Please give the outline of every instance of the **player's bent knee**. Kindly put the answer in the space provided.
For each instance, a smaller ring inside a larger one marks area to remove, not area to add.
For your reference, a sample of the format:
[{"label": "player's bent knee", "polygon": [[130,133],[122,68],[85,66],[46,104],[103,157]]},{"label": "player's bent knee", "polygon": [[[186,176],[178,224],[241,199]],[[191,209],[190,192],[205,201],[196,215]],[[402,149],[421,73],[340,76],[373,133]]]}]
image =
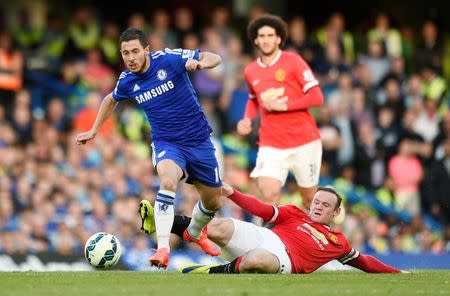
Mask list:
[{"label": "player's bent knee", "polygon": [[228,243],[232,236],[234,230],[234,226],[233,222],[229,219],[225,218],[216,218],[218,219],[213,219],[208,225],[207,232],[209,240],[210,239],[216,243],[222,246],[226,245]]},{"label": "player's bent knee", "polygon": [[280,190],[276,189],[278,188],[266,187],[261,187],[261,192],[265,202],[272,203],[273,203],[277,202],[280,195]]},{"label": "player's bent knee", "polygon": [[244,256],[240,265],[240,269],[242,272],[261,273],[277,273],[279,268],[279,262],[277,258],[272,254],[264,250],[253,250],[248,253]]}]

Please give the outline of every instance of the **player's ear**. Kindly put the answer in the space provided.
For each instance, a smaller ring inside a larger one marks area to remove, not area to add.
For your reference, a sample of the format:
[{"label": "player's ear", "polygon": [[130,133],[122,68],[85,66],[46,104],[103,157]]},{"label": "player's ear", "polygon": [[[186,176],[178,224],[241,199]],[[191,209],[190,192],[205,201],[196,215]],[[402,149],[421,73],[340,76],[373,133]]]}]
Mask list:
[{"label": "player's ear", "polygon": [[340,207],[334,210],[334,217],[338,216],[339,215],[341,211],[341,207]]},{"label": "player's ear", "polygon": [[148,53],[150,52],[150,47],[148,44],[144,49],[145,52]]}]

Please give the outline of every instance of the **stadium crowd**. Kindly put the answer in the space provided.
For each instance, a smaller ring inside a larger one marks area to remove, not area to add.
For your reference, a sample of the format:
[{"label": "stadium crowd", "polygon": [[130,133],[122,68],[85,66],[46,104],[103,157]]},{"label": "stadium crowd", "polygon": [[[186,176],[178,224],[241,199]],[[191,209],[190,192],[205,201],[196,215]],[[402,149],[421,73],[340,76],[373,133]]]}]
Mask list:
[{"label": "stadium crowd", "polygon": [[[79,7],[69,20],[50,12],[44,26],[33,26],[25,11],[15,26],[3,26],[0,35],[0,253],[14,254],[52,252],[64,255],[81,254],[84,242],[93,232],[106,231],[116,234],[126,250],[145,250],[154,246],[154,241],[139,232],[138,203],[143,198],[154,200],[159,184],[152,165],[149,133],[150,129],[142,113],[132,101],[121,103],[113,118],[106,123],[97,139],[88,146],[76,146],[75,133],[89,129],[94,120],[102,97],[113,89],[118,75],[122,69],[118,40],[121,30],[129,26],[145,29],[152,52],[164,48],[197,48],[221,54],[223,62],[218,68],[194,73],[192,80],[213,129],[224,181],[253,195],[258,195],[256,183],[248,177],[254,165],[257,131],[243,139],[235,131],[236,122],[241,119],[248,96],[242,69],[255,57],[242,27],[235,27],[228,8],[218,7],[211,12],[210,21],[199,24],[189,7],[178,8],[172,14],[160,8],[151,14],[133,13],[123,26],[105,20],[105,16],[87,7]],[[408,253],[431,252],[435,254],[450,253],[450,122],[448,82],[450,77],[450,32],[442,32],[436,22],[427,19],[417,28],[407,24],[395,27],[385,12],[373,18],[371,28],[350,31],[346,28],[344,15],[335,12],[322,27],[308,28],[308,19],[297,17],[288,18],[289,38],[285,49],[296,51],[309,63],[319,79],[327,103],[314,110],[324,147],[320,184],[333,184],[345,197],[345,220],[338,217],[335,226],[345,232],[352,246],[368,253]],[[179,213],[189,215],[198,197],[192,186],[183,184],[177,195],[176,208]],[[292,177],[283,190],[282,203],[301,203]],[[220,216],[253,219],[227,200],[220,212]],[[249,19],[264,13],[264,8],[253,6]]]}]

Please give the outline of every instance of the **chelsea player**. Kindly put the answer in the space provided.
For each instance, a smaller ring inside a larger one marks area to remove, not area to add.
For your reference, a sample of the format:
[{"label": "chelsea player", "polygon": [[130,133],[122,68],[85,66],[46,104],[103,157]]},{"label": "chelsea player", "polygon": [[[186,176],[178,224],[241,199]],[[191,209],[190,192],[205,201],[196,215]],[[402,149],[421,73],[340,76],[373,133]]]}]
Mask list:
[{"label": "chelsea player", "polygon": [[153,163],[160,178],[160,188],[156,196],[154,218],[150,203],[146,200],[141,201],[139,213],[142,219],[142,229],[147,232],[152,232],[155,223],[158,243],[158,249],[149,261],[152,266],[167,268],[170,250],[169,237],[174,218],[174,201],[178,182],[183,179],[187,182],[195,185],[201,197],[193,209],[192,221],[184,233],[184,240],[196,243],[207,253],[214,256],[221,255],[216,245],[207,238],[204,226],[214,217],[215,213],[221,206],[220,198],[222,185],[213,146],[210,137],[212,130],[199,104],[197,96],[188,76],[188,72],[215,67],[221,63],[221,57],[211,52],[201,52],[197,50],[175,49],[167,49],[154,52],[150,52],[145,34],[136,28],[128,28],[120,37],[121,54],[127,69],[121,73],[114,91],[106,96],[100,106],[95,122],[90,130],[77,135],[76,142],[81,145],[94,138],[104,122],[113,112],[119,101],[129,99],[135,100],[145,112],[151,125]]}]

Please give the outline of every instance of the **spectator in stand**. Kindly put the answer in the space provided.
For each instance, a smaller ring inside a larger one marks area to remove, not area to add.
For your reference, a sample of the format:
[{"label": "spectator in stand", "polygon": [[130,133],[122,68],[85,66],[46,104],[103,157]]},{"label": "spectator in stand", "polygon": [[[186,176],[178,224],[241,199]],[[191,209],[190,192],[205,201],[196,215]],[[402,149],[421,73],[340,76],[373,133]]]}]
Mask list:
[{"label": "spectator in stand", "polygon": [[[153,20],[152,27],[150,31],[150,35],[156,34],[162,37],[165,47],[172,48],[180,47],[182,45],[177,43],[176,34],[170,29],[170,16],[166,10],[162,9],[157,9],[153,14]],[[156,51],[156,48],[151,47],[152,51]]]},{"label": "spectator in stand", "polygon": [[422,136],[414,131],[414,125],[417,118],[416,112],[411,108],[407,109],[403,116],[402,123],[400,130],[400,140],[406,139],[410,140],[410,143],[415,154],[421,158],[426,163],[432,156],[433,151],[433,147],[432,143],[426,142]]},{"label": "spectator in stand", "polygon": [[382,39],[378,38],[373,38],[368,41],[367,52],[366,54],[358,54],[358,62],[367,65],[370,71],[371,77],[371,83],[376,86],[380,83],[383,77],[389,72],[390,66],[390,60],[386,53],[386,51]]},{"label": "spectator in stand", "polygon": [[22,89],[23,83],[23,72],[24,58],[21,51],[14,46],[12,35],[8,31],[0,32],[0,103],[6,108],[6,112],[10,113],[14,96],[18,91]]},{"label": "spectator in stand", "polygon": [[436,219],[444,225],[450,225],[450,137],[447,137],[443,143],[444,153],[445,153],[443,158],[438,160],[434,160],[431,165],[430,172],[424,183],[425,194],[425,198],[430,206],[430,212]]},{"label": "spectator in stand", "polygon": [[340,145],[341,147],[342,139],[341,132],[337,126],[332,122],[332,116],[330,108],[326,104],[320,108],[317,122],[323,147],[323,152],[322,159],[328,163],[330,171],[330,175],[335,179],[338,175],[338,152]]},{"label": "spectator in stand", "polygon": [[408,80],[405,93],[405,106],[409,108],[410,107],[419,104],[417,103],[422,104],[424,98],[422,90],[422,82],[420,76],[417,74],[412,74],[408,79]]},{"label": "spectator in stand", "polygon": [[353,35],[349,32],[345,30],[345,19],[343,14],[339,12],[333,12],[329,18],[325,26],[321,29],[316,32],[316,37],[318,41],[322,48],[327,48],[329,43],[337,43],[340,49],[340,53],[342,56],[345,64],[351,64],[355,59],[355,55],[354,40]]},{"label": "spectator in stand", "polygon": [[350,70],[348,66],[343,62],[341,50],[340,49],[338,43],[328,42],[326,47],[324,49],[324,56],[318,59],[315,66],[316,71],[320,82],[326,93],[328,93],[336,89],[338,85],[338,80],[341,74]]},{"label": "spectator in stand", "polygon": [[358,173],[356,177],[356,183],[363,186],[368,189],[375,189],[379,187],[383,184],[385,173],[384,150],[378,141],[376,141],[374,128],[369,122],[361,122],[358,128],[358,140],[356,144],[355,167]]},{"label": "spectator in stand", "polygon": [[438,28],[436,24],[433,20],[427,20],[422,24],[421,31],[421,37],[419,42],[415,50],[414,61],[417,68],[419,69],[424,66],[429,65],[433,66],[437,71],[438,73],[442,73],[442,66],[444,54],[444,48],[443,43],[440,39]]},{"label": "spectator in stand", "polygon": [[351,120],[355,127],[359,126],[359,124],[363,122],[367,122],[373,125],[375,124],[374,114],[367,104],[366,101],[366,96],[364,89],[360,87],[355,87],[352,89],[352,93],[350,101],[351,105]]},{"label": "spectator in stand", "polygon": [[88,7],[82,6],[77,9],[74,13],[74,17],[71,21],[69,25],[68,32],[68,43],[64,54],[66,57],[77,58],[84,58],[87,50],[91,49],[97,46],[101,36],[100,26],[96,18]]},{"label": "spectator in stand", "polygon": [[362,63],[358,63],[354,68],[353,76],[356,84],[364,90],[366,101],[365,99],[366,105],[373,113],[375,109],[376,104],[377,86],[373,83],[372,74],[368,65]]},{"label": "spectator in stand", "polygon": [[375,23],[375,27],[369,30],[368,34],[367,34],[369,42],[374,39],[379,39],[383,40],[384,45],[386,49],[387,55],[391,57],[398,57],[402,55],[402,38],[400,32],[396,29],[391,27],[389,16],[385,12],[381,12],[376,16]]},{"label": "spectator in stand", "polygon": [[416,120],[414,124],[414,131],[424,138],[425,141],[430,143],[434,141],[437,136],[439,131],[439,127],[440,117],[438,113],[438,102],[427,98],[424,102],[424,109],[420,111]]},{"label": "spectator in stand", "polygon": [[100,39],[98,46],[101,51],[106,63],[111,67],[117,71],[118,71],[121,63],[119,45],[118,47],[119,33],[119,29],[118,25],[112,22],[107,22],[103,29],[103,33]]},{"label": "spectator in stand", "polygon": [[230,26],[230,12],[228,8],[224,6],[219,6],[214,9],[213,10],[211,14],[211,21],[210,19],[211,27],[214,28],[219,34],[221,39],[226,43],[228,42],[230,37],[232,36],[232,32],[233,32]]},{"label": "spectator in stand", "polygon": [[385,161],[387,162],[396,152],[399,139],[400,131],[396,114],[394,110],[390,105],[384,105],[380,107],[378,113],[375,134],[376,139],[381,146],[385,154]]},{"label": "spectator in stand", "polygon": [[108,65],[104,63],[101,51],[97,48],[92,48],[94,49],[89,49],[86,53],[86,59],[83,64],[82,83],[91,89],[96,90],[103,94],[108,93],[113,89],[115,81],[115,76],[112,71],[112,70]]},{"label": "spectator in stand", "polygon": [[174,13],[174,18],[175,26],[174,30],[176,37],[176,44],[181,45],[186,35],[193,33],[194,35],[199,35],[194,26],[194,18],[192,12],[189,8],[185,7],[178,7]]},{"label": "spectator in stand", "polygon": [[424,175],[422,165],[419,159],[415,156],[412,143],[408,139],[404,139],[399,143],[398,154],[393,156],[389,161],[389,173],[395,185],[395,205],[397,209],[406,211],[413,216],[421,215],[421,199],[419,189],[420,182],[422,181]]},{"label": "spectator in stand", "polygon": [[128,27],[131,27],[136,28],[145,32],[148,32],[150,29],[150,24],[148,23],[144,14],[140,12],[135,12],[131,14],[128,19]]},{"label": "spectator in stand", "polygon": [[339,167],[351,164],[353,162],[355,154],[355,136],[354,138],[355,128],[354,123],[351,119],[351,115],[350,98],[340,101],[336,107],[333,118],[334,123],[340,131],[342,140],[340,146],[338,150],[338,163]]},{"label": "spectator in stand", "polygon": [[47,123],[52,127],[57,129],[58,131],[63,133],[69,131],[70,127],[70,120],[66,112],[64,102],[59,97],[55,97],[49,100],[51,101],[48,103],[46,115]]},{"label": "spectator in stand", "polygon": [[304,17],[294,16],[290,21],[288,25],[288,38],[286,42],[286,50],[291,50],[295,51],[309,64],[315,69],[316,62],[318,58],[321,54],[320,50],[321,50],[320,46],[314,42],[308,34],[306,25]]},{"label": "spectator in stand", "polygon": [[429,64],[421,67],[420,73],[422,80],[423,85],[422,86],[425,99],[432,100],[436,102],[439,113],[442,117],[448,110],[448,103],[447,89],[448,91],[447,81],[442,77],[438,75],[436,68],[433,65]]},{"label": "spectator in stand", "polygon": [[[78,131],[82,131],[89,130],[95,120],[97,113],[97,111],[100,105],[102,96],[99,92],[92,91],[88,96],[86,107],[79,111],[75,116],[73,120],[73,125],[74,129]],[[100,135],[105,136],[109,135],[115,130],[116,126],[114,117],[109,117],[105,122],[99,132]]]}]

